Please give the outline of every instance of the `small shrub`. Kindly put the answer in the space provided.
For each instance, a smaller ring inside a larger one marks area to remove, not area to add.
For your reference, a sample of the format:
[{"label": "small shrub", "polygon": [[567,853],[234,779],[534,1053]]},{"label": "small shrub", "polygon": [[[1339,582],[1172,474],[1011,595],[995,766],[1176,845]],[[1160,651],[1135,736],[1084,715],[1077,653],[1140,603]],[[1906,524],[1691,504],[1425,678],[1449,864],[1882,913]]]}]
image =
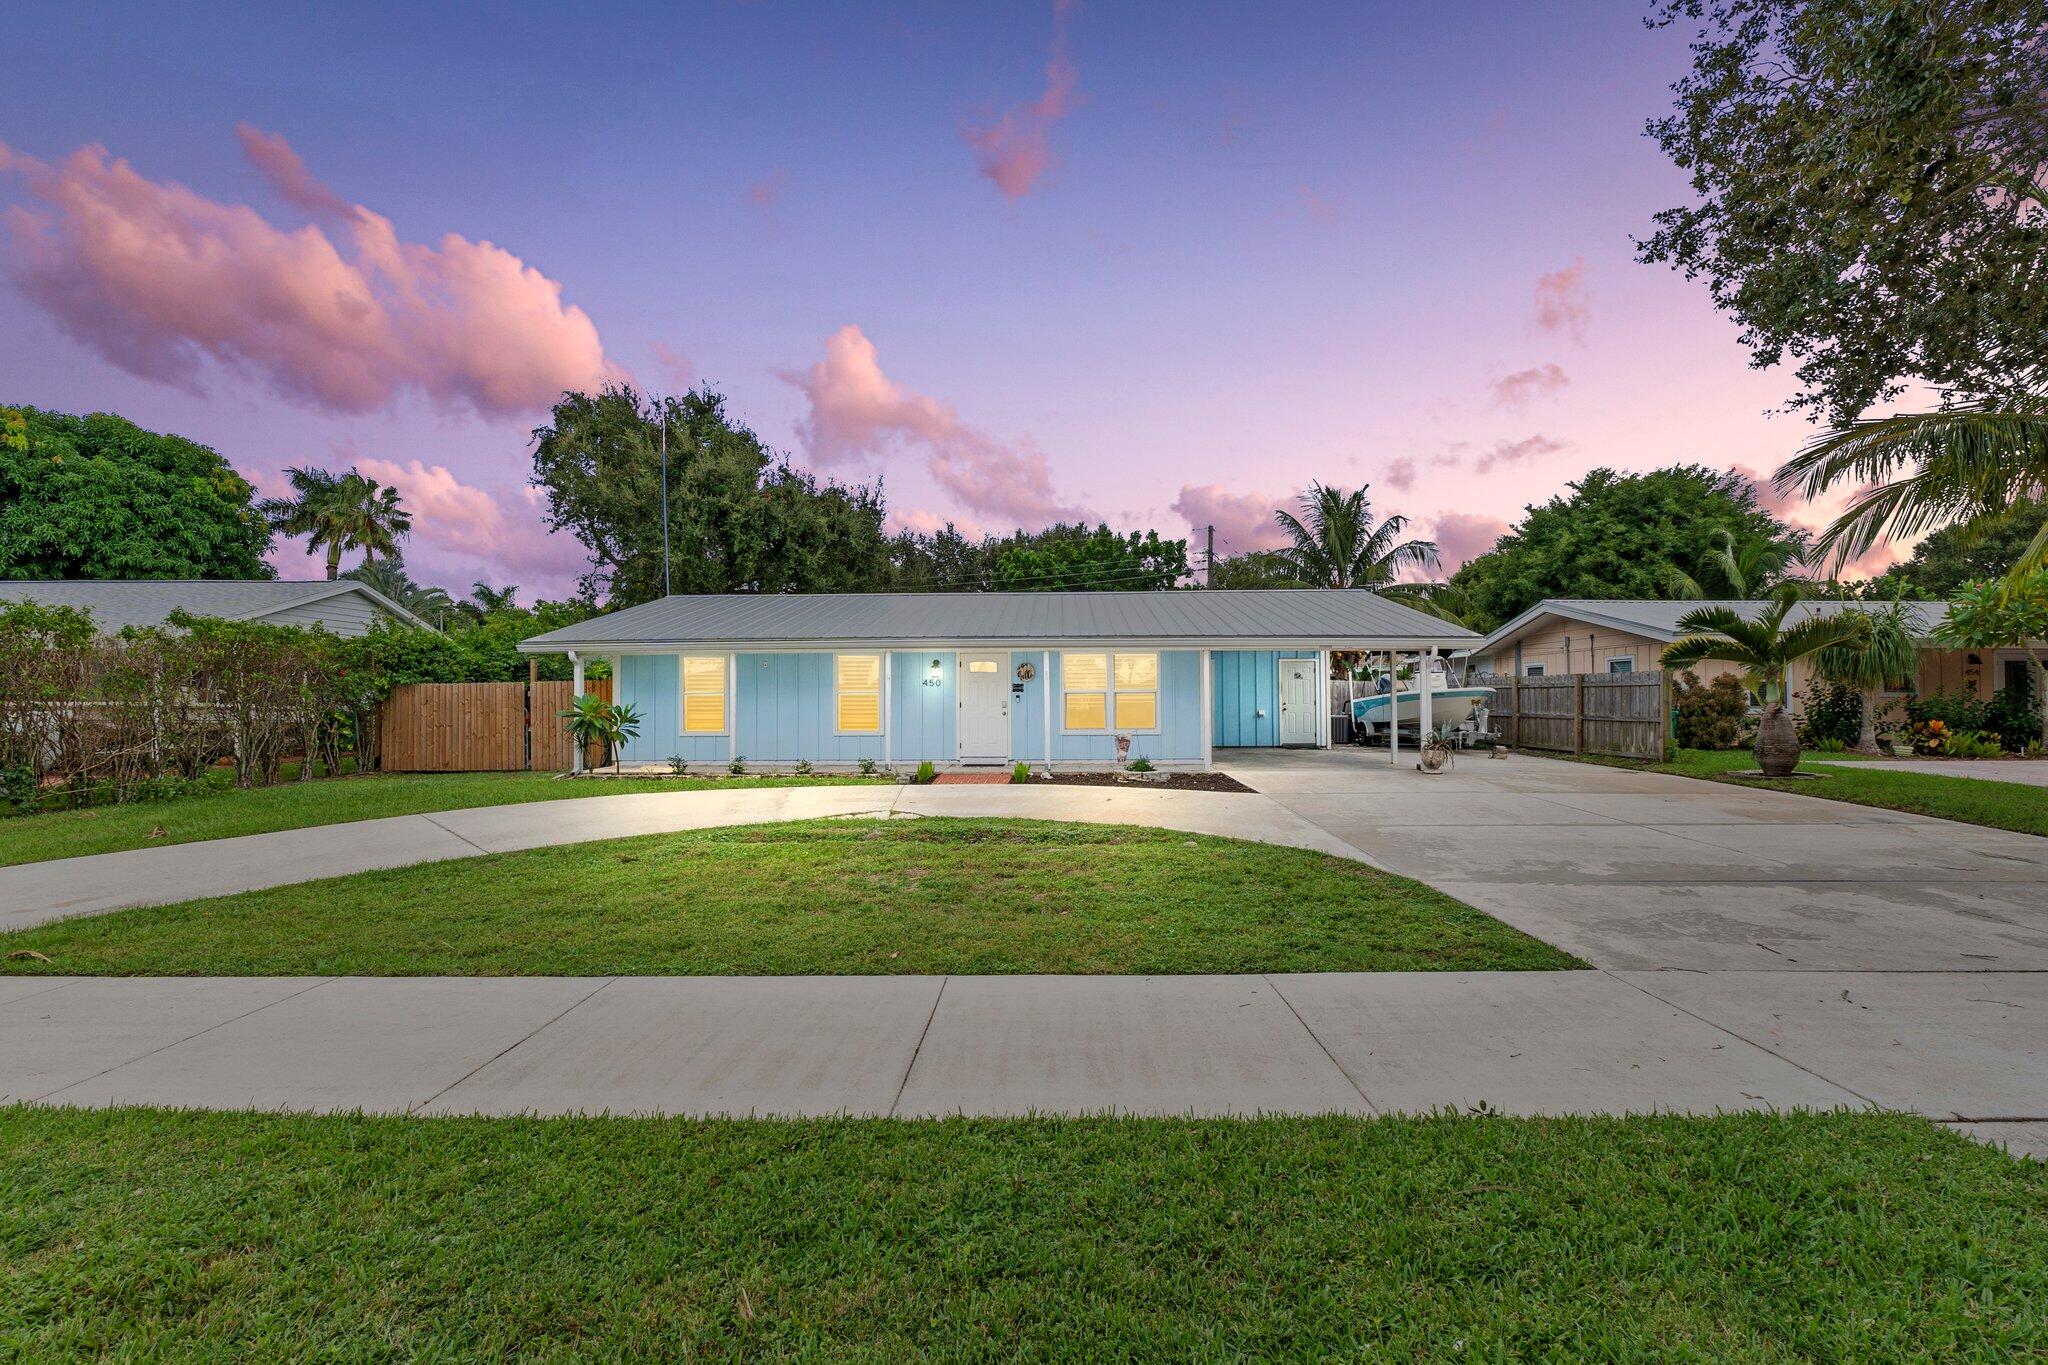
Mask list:
[{"label": "small shrub", "polygon": [[1674,682],[1675,740],[1680,748],[1703,750],[1727,750],[1741,747],[1748,706],[1746,694],[1739,678],[1731,674],[1720,675],[1704,684],[1695,672],[1686,671]]},{"label": "small shrub", "polygon": [[1148,758],[1142,756],[1127,764],[1127,770],[1136,773],[1148,773],[1154,771],[1154,766]]},{"label": "small shrub", "polygon": [[734,756],[727,766],[728,774],[735,777],[745,775],[747,770],[743,756]]},{"label": "small shrub", "polygon": [[936,772],[934,763],[930,760],[924,760],[919,763],[915,772],[914,781],[918,784],[928,784],[935,780]]},{"label": "small shrub", "polygon": [[2041,716],[2034,699],[2031,671],[2020,685],[1999,688],[1986,710],[1986,728],[1995,733],[2006,751],[2021,752],[2029,740],[2040,741],[2042,730]]},{"label": "small shrub", "polygon": [[798,776],[810,776],[813,772],[813,765],[809,759],[799,759],[795,766],[794,773]]},{"label": "small shrub", "polygon": [[1948,756],[1953,758],[1974,759],[2002,757],[2004,750],[1997,736],[1980,732],[1960,732],[1952,736],[1948,743],[1946,751]]},{"label": "small shrub", "polygon": [[673,776],[684,777],[688,775],[688,762],[678,755],[672,755],[669,760],[670,770]]},{"label": "small shrub", "polygon": [[862,776],[869,777],[877,776],[879,770],[878,761],[870,757],[865,757],[859,760],[859,771]]},{"label": "small shrub", "polygon": [[1861,739],[1862,697],[1856,688],[1817,678],[1803,696],[1803,707],[1798,726],[1798,739],[1802,748],[1833,752],[1839,752]]},{"label": "small shrub", "polygon": [[1827,736],[1809,743],[1802,742],[1802,747],[1810,749],[1817,752],[1835,754],[1846,752],[1849,746],[1840,739],[1832,736]]},{"label": "small shrub", "polygon": [[1968,731],[1980,731],[1990,728],[1987,705],[1971,692],[1959,689],[1955,691],[1940,690],[1925,696],[1908,698],[1904,708],[1910,731],[1917,734],[1918,727],[1937,721],[1950,734]]},{"label": "small shrub", "polygon": [[1023,784],[1028,781],[1029,771],[1028,762],[1020,761],[1014,764],[1009,780],[1011,784]]}]

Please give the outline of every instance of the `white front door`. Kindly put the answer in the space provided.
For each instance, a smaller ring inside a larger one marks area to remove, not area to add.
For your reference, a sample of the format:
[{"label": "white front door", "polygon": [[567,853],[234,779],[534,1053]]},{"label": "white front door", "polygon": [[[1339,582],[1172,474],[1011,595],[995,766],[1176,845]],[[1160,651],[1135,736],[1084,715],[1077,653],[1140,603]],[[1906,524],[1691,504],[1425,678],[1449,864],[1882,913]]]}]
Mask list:
[{"label": "white front door", "polygon": [[961,761],[999,763],[1008,760],[1010,748],[1008,653],[960,653],[957,657],[958,713],[958,754]]},{"label": "white front door", "polygon": [[1315,746],[1318,740],[1319,724],[1316,705],[1319,693],[1318,663],[1313,659],[1283,659],[1279,661],[1280,685],[1279,743],[1284,746]]}]

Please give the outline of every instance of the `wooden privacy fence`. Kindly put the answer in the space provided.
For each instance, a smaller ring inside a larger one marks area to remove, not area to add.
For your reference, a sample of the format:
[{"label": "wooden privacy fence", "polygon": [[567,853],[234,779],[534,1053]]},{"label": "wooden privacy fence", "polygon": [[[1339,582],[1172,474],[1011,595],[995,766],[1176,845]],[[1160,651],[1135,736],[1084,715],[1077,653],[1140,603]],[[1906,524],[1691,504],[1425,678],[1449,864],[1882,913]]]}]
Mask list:
[{"label": "wooden privacy fence", "polygon": [[[384,771],[449,772],[500,771],[561,771],[570,767],[573,749],[558,714],[570,704],[571,682],[520,682],[400,685],[384,703],[380,724],[379,763]],[[609,698],[609,679],[588,680],[586,692]]]},{"label": "wooden privacy fence", "polygon": [[1646,672],[1557,675],[1536,677],[1480,676],[1475,683],[1496,689],[1491,711],[1492,723],[1510,747],[1658,761],[1666,755],[1671,707],[1668,673]]}]

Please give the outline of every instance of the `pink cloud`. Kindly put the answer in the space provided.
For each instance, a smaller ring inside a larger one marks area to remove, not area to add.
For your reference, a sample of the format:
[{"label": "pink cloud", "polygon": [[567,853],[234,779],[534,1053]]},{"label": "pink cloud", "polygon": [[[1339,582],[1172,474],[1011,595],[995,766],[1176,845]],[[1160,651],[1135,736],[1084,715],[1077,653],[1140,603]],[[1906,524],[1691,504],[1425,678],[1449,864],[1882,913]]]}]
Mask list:
[{"label": "pink cloud", "polygon": [[1335,222],[1340,215],[1340,208],[1337,203],[1314,192],[1306,186],[1297,188],[1297,197],[1312,220],[1320,224],[1328,225]]},{"label": "pink cloud", "polygon": [[689,390],[695,385],[697,376],[695,365],[689,358],[662,341],[656,340],[650,344],[650,350],[672,388],[681,391]]},{"label": "pink cloud", "polygon": [[0,146],[0,169],[21,173],[36,204],[6,210],[11,276],[24,295],[51,314],[66,332],[126,371],[197,392],[205,359],[256,373],[294,401],[339,412],[367,412],[387,407],[404,391],[418,391],[444,407],[501,416],[547,407],[566,387],[590,387],[614,372],[588,315],[561,302],[561,286],[500,247],[447,233],[435,246],[399,241],[391,221],[361,206],[348,207],[310,175],[283,139],[248,129],[241,140],[256,166],[290,203],[337,220],[335,239],[319,226],[280,230],[246,206],[217,203],[172,182],[149,181],[98,145],[84,147],[54,166]]},{"label": "pink cloud", "polygon": [[1089,515],[1079,507],[1062,501],[1053,493],[1047,457],[1031,447],[1004,444],[962,421],[950,404],[902,388],[881,369],[874,344],[856,324],[846,324],[827,340],[825,358],[804,371],[775,371],[806,396],[810,409],[797,428],[813,463],[823,466],[879,459],[889,450],[909,443],[926,447],[929,476],[965,507],[995,520],[1012,519],[1026,527]]},{"label": "pink cloud", "polygon": [[990,125],[962,128],[961,136],[974,151],[978,169],[1012,202],[1029,194],[1053,163],[1049,139],[1052,127],[1070,114],[1078,103],[1075,91],[1079,72],[1067,52],[1066,18],[1076,6],[1073,0],[1055,0],[1053,52],[1046,68],[1046,87],[1036,100],[1010,109]]},{"label": "pink cloud", "polygon": [[945,516],[923,509],[890,510],[883,525],[891,533],[909,533],[928,536],[936,534],[950,526],[961,535],[969,539],[978,539],[985,533],[981,525],[971,519]]},{"label": "pink cloud", "polygon": [[1170,508],[1186,520],[1198,537],[1190,546],[1199,548],[1201,531],[1208,525],[1216,526],[1219,554],[1240,554],[1249,551],[1277,549],[1291,542],[1275,520],[1275,512],[1293,500],[1256,493],[1232,494],[1220,485],[1201,485],[1183,485]]},{"label": "pink cloud", "polygon": [[1433,537],[1438,547],[1439,560],[1445,573],[1453,572],[1468,560],[1491,549],[1496,541],[1511,529],[1507,522],[1488,516],[1458,512],[1444,512],[1436,516]]},{"label": "pink cloud", "polygon": [[788,185],[790,177],[786,168],[778,166],[762,179],[749,186],[742,197],[751,206],[765,212],[773,209],[780,201]]},{"label": "pink cloud", "polygon": [[1544,364],[1511,373],[1493,382],[1491,386],[1492,400],[1496,406],[1518,408],[1535,398],[1555,394],[1567,386],[1570,381],[1565,371],[1555,363]]},{"label": "pink cloud", "polygon": [[1583,342],[1590,315],[1587,281],[1588,268],[1581,257],[1570,266],[1540,275],[1536,285],[1534,299],[1536,325],[1542,332],[1565,335],[1575,341]]},{"label": "pink cloud", "polygon": [[1483,474],[1499,466],[1519,464],[1566,449],[1568,443],[1547,437],[1539,433],[1516,441],[1499,441],[1475,460],[1473,467],[1474,472]]},{"label": "pink cloud", "polygon": [[1405,491],[1413,488],[1417,475],[1417,465],[1414,457],[1402,456],[1390,462],[1381,476],[1381,481],[1391,488]]},{"label": "pink cloud", "polygon": [[564,533],[550,533],[544,528],[545,493],[527,486],[511,512],[489,491],[463,482],[448,468],[414,459],[403,463],[378,458],[354,459],[354,468],[367,477],[395,488],[413,519],[409,541],[491,564],[510,582],[537,575],[556,579],[588,569],[587,556],[579,541]]}]

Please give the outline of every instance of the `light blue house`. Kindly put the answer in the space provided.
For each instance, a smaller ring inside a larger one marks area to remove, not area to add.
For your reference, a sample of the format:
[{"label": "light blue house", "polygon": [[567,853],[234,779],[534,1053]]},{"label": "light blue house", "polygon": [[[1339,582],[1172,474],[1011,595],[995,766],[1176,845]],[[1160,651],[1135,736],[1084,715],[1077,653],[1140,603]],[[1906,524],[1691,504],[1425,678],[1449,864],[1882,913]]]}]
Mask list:
[{"label": "light blue house", "polygon": [[569,653],[580,689],[585,664],[594,657],[610,661],[617,699],[638,710],[641,729],[622,754],[625,763],[713,763],[853,765],[867,758],[882,764],[1107,766],[1116,762],[1119,736],[1128,739],[1128,754],[1163,767],[1205,768],[1219,746],[1326,746],[1331,738],[1330,653],[1462,649],[1478,639],[1473,633],[1365,590],[1300,590],[671,596],[522,641],[524,653]]}]

